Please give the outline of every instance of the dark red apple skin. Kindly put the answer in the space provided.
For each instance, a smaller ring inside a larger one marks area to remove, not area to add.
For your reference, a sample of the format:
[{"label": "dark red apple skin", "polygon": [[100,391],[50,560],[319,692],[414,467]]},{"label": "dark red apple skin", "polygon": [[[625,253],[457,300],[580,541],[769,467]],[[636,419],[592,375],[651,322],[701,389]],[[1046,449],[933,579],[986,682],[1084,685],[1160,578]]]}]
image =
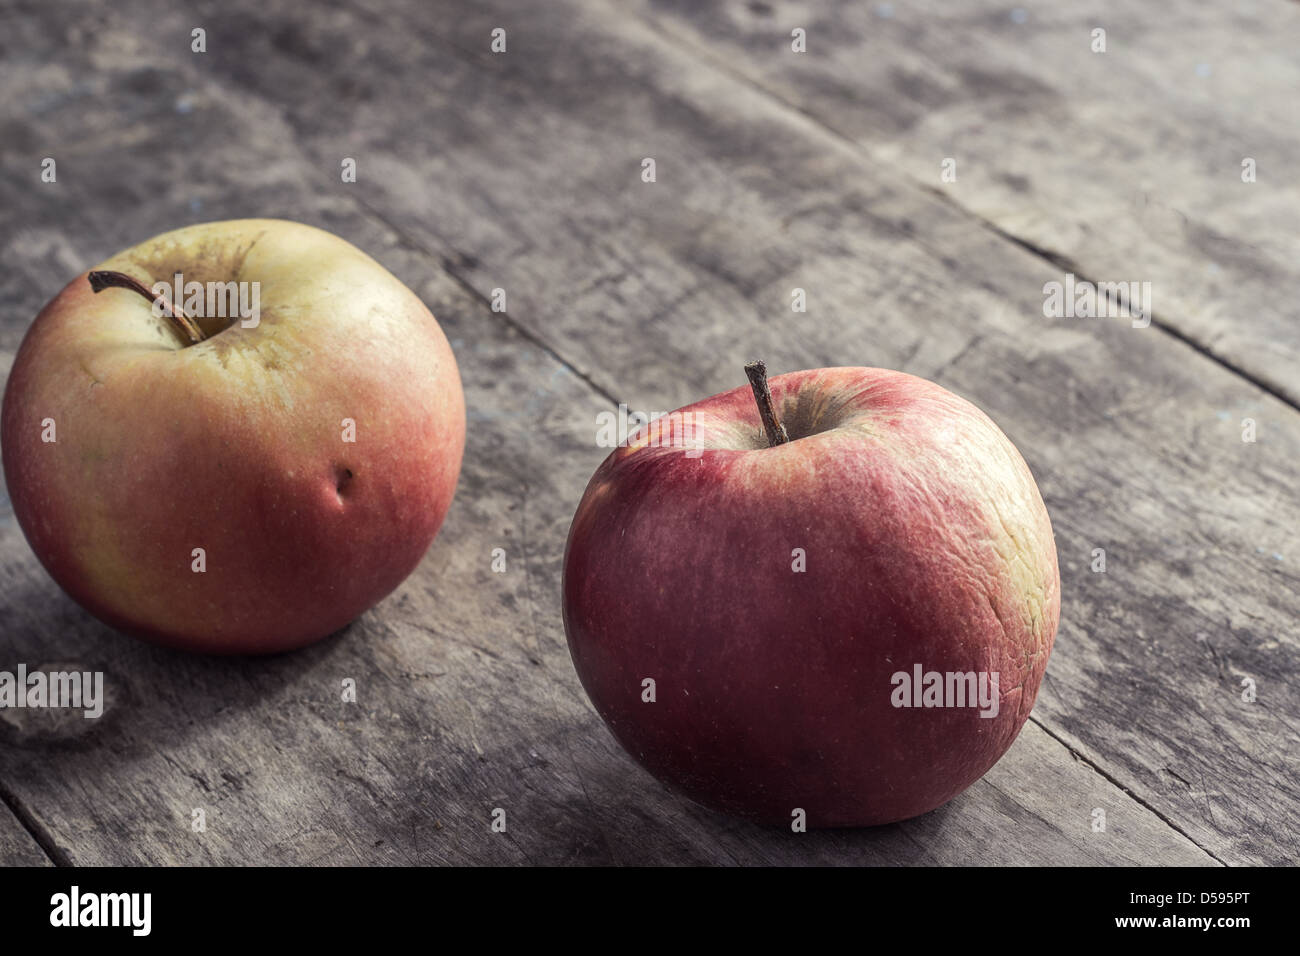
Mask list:
[{"label": "dark red apple skin", "polygon": [[[577,672],[596,709],[625,748],[655,776],[706,806],[761,822],[788,825],[799,808],[814,827],[875,825],[911,818],[944,804],[980,778],[1010,747],[1031,710],[1059,621],[1059,576],[1049,517],[1028,468],[1010,441],[974,406],[924,379],[879,369],[828,369],[788,374],[771,380],[776,406],[793,412],[797,395],[824,420],[862,409],[862,428],[836,428],[771,449],[706,448],[697,459],[676,448],[619,448],[592,477],[571,526],[564,563],[563,619]],[[928,671],[996,671],[1001,682],[998,716],[981,719],[976,709],[892,707],[892,674],[918,663]],[[706,444],[735,445],[735,426],[758,437],[759,420],[749,388],[739,388],[688,407],[695,412]],[[792,572],[793,548],[806,549],[807,571]],[[655,679],[655,703],[642,701],[644,678]]]}]

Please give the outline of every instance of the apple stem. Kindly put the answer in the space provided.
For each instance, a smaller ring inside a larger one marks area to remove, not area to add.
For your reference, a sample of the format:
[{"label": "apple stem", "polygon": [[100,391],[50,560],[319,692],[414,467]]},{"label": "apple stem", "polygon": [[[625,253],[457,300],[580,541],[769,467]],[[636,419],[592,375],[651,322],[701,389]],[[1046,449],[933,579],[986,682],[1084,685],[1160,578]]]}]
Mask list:
[{"label": "apple stem", "polygon": [[767,370],[764,362],[760,360],[747,364],[745,368],[763,424],[769,448],[788,442],[789,438],[785,428],[777,416],[767,378]]},{"label": "apple stem", "polygon": [[148,299],[151,303],[162,307],[162,311],[171,319],[175,328],[193,344],[204,341],[205,337],[199,325],[178,306],[170,302],[162,292],[156,294],[131,276],[115,271],[91,271],[87,277],[93,291],[97,293],[106,288],[114,287],[128,289],[135,292]]}]

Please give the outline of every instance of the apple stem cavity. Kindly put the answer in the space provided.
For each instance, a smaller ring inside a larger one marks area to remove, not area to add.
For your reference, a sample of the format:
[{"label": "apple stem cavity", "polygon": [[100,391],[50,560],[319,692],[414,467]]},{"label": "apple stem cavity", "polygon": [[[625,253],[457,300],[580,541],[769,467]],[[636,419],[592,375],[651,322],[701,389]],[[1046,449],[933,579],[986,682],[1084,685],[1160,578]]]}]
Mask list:
[{"label": "apple stem cavity", "polygon": [[155,293],[134,278],[121,272],[104,270],[90,272],[87,277],[93,292],[98,293],[104,289],[112,287],[128,289],[137,293],[147,299],[165,315],[172,320],[173,325],[192,345],[204,341],[206,337],[197,323],[178,305],[171,303],[162,292]]},{"label": "apple stem cavity", "polygon": [[765,362],[758,360],[745,365],[745,371],[750,383],[768,441],[768,448],[789,442],[789,438],[784,425],[780,421],[777,415],[768,383]]}]

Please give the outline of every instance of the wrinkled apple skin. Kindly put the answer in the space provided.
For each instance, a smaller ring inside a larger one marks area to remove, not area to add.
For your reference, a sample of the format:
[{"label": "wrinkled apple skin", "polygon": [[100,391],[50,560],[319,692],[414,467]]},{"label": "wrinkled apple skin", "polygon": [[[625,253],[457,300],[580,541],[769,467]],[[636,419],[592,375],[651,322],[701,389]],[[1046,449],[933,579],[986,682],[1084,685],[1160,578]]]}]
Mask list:
[{"label": "wrinkled apple skin", "polygon": [[[768,449],[749,387],[738,388],[681,410],[693,413],[703,454],[695,458],[657,438],[654,423],[610,455],[592,478],[572,522],[564,563],[563,618],[575,668],[595,707],[623,746],[656,777],[709,807],[766,823],[789,825],[797,808],[806,811],[808,826],[862,826],[904,820],[944,804],[980,778],[1008,750],[1031,711],[1057,630],[1060,602],[1059,574],[1050,519],[1030,471],[1012,443],[980,409],[933,383],[895,371],[834,367],[783,375],[770,380],[776,407],[795,441]],[[891,703],[892,675],[920,663],[926,671],[999,673],[999,710],[983,719],[975,708],[898,708]],[[794,548],[806,552],[806,571],[796,573]],[[654,681],[654,702],[646,702],[646,678]]]},{"label": "wrinkled apple skin", "polygon": [[[464,400],[457,365],[443,331],[420,300],[380,265],[344,240],[312,227],[273,219],[201,224],[165,234],[116,256],[96,268],[123,271],[149,286],[160,280],[260,282],[261,323],[254,329],[235,325],[188,348],[144,298],[121,288],[94,293],[82,273],[40,312],[17,353],[5,392],[1,424],[4,473],[15,514],[36,555],[58,584],[85,609],[116,628],[165,645],[213,653],[269,653],[306,645],[346,625],[393,590],[418,564],[446,514],[458,477],[465,436]],[[54,419],[56,442],[41,441],[45,419]],[[344,442],[344,418],[355,421],[355,443]],[[206,571],[195,572],[195,548],[203,548]]]}]

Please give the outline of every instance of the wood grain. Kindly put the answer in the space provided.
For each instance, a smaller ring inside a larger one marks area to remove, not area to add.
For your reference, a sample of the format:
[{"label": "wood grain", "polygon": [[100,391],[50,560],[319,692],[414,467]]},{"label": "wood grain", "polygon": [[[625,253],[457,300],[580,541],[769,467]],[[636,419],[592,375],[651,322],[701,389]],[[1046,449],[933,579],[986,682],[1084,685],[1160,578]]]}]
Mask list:
[{"label": "wood grain", "polygon": [[[131,2],[69,22],[63,8],[39,6],[4,39],[0,217],[15,281],[4,284],[0,358],[6,369],[29,318],[73,273],[123,247],[184,222],[255,214],[300,219],[333,230],[374,255],[428,301],[452,339],[465,381],[470,425],[465,467],[449,520],[417,573],[377,609],[314,649],[267,660],[209,660],[150,648],[110,632],[67,601],[38,567],[6,507],[0,510],[0,663],[74,662],[108,672],[109,712],[79,725],[0,722],[0,781],[72,863],[1252,863],[1294,859],[1297,816],[1296,579],[1293,532],[1300,510],[1287,490],[1300,447],[1299,413],[1164,330],[1116,322],[1043,319],[1040,288],[1057,268],[648,24],[601,3],[465,6],[354,2],[326,13],[238,1],[197,16]],[[1033,719],[1010,752],[982,781],[945,809],[895,827],[792,835],[722,819],[667,792],[624,755],[591,710],[571,669],[559,616],[560,561],[569,517],[604,450],[595,446],[596,415],[618,403],[661,411],[744,382],[743,363],[758,355],[776,371],[832,364],[886,364],[932,378],[983,406],[1027,455],[1054,518],[1064,582],[1063,627]],[[58,186],[35,185],[41,155],[59,156]],[[208,24],[209,54],[187,52],[194,20]],[[490,29],[508,27],[509,53],[488,53]],[[1240,442],[1240,417],[1259,420],[1260,441]],[[340,160],[357,158],[359,182],[339,182]],[[794,286],[808,290],[808,314],[789,311]],[[357,680],[359,704],[340,702],[342,678]],[[1107,549],[1107,573],[1089,571],[1094,547]],[[640,181],[644,157],[657,158],[658,182]],[[509,295],[504,315],[486,306],[495,287]],[[1241,678],[1257,680],[1259,700],[1241,701]],[[506,549],[507,573],[489,570],[494,547]],[[507,833],[488,828],[495,807],[507,810]],[[1094,809],[1106,811],[1107,830],[1092,832]]]},{"label": "wood grain", "polygon": [[[1300,403],[1300,341],[1295,332],[1294,303],[1300,299],[1300,241],[1292,224],[1300,220],[1300,182],[1294,172],[1300,140],[1295,91],[1300,88],[1300,8],[1286,0],[1205,6],[1109,0],[1080,6],[977,0],[956,5],[935,0],[890,4],[837,0],[795,5],[723,0],[637,0],[644,21],[715,66],[770,95],[891,169],[1051,259],[1059,268],[1096,282],[1149,281],[1156,320],[1296,404]],[[807,30],[807,53],[793,53],[790,33],[796,26]],[[956,181],[941,180],[941,163],[956,161]],[[1254,182],[1242,181],[1245,159],[1254,160]],[[1105,30],[1105,50],[1094,52],[1096,28]]]}]

